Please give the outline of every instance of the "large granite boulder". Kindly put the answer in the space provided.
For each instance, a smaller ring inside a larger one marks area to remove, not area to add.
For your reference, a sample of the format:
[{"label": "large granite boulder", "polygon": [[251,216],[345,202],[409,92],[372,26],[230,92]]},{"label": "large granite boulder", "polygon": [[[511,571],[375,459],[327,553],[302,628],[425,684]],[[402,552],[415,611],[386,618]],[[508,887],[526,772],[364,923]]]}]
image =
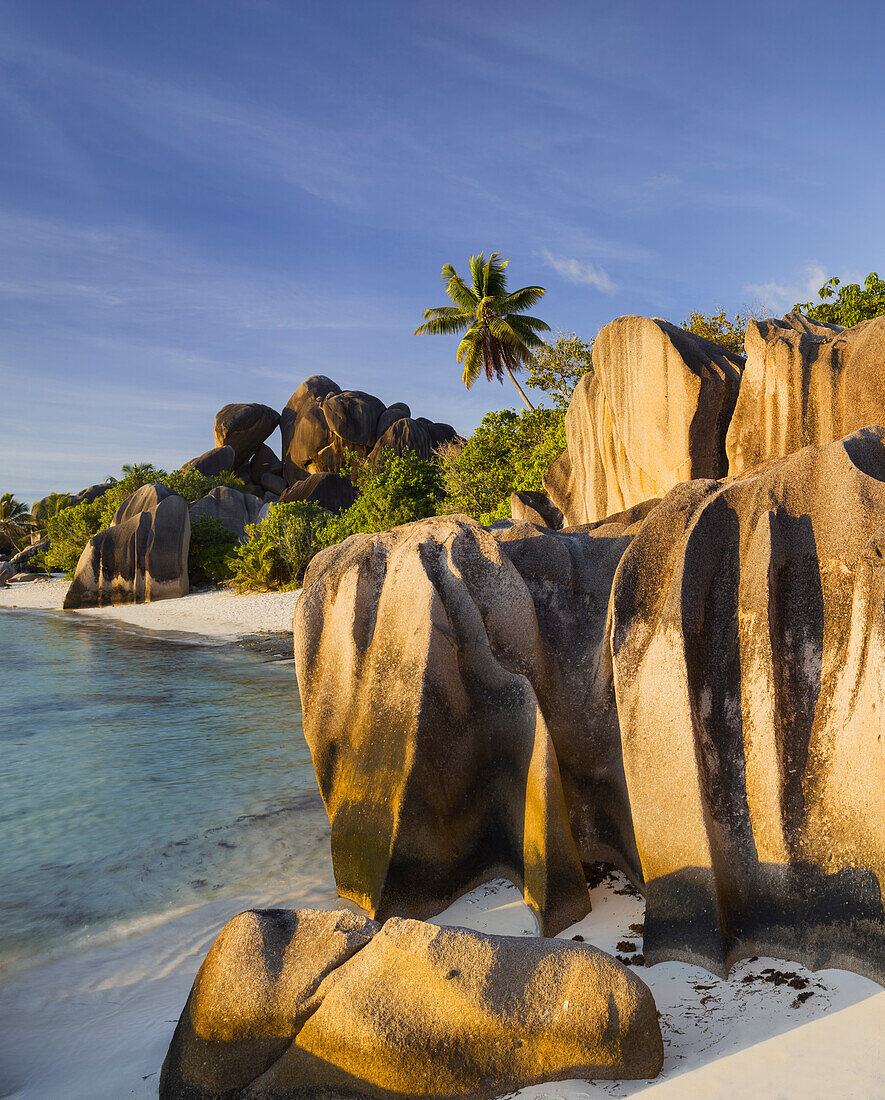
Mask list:
[{"label": "large granite boulder", "polygon": [[267,444],[262,443],[253,456],[249,465],[249,476],[247,480],[257,486],[263,485],[263,480],[266,475],[277,476],[282,475],[283,466],[282,462]]},{"label": "large granite boulder", "polygon": [[317,455],[332,443],[332,435],[322,409],[326,397],[342,392],[335,382],[323,375],[314,375],[306,379],[293,394],[281,415],[283,476],[290,485],[302,479],[303,473],[324,472],[315,468]]},{"label": "large granite boulder", "polygon": [[528,1085],[571,1078],[634,1079],[654,1077],[662,1066],[663,1046],[652,994],[632,972],[590,945],[539,939],[493,937],[459,928],[440,928],[412,920],[389,920],[383,927],[345,911],[334,913],[271,910],[242,913],[222,929],[200,970],[170,1046],[160,1079],[160,1100],[280,1100],[308,1096],[405,1100],[417,1096],[490,1098]]},{"label": "large granite boulder", "polygon": [[144,485],[119,506],[110,527],[90,539],[80,556],[72,583],[65,598],[64,609],[70,609],[128,603],[141,603],[186,595],[189,589],[187,563],[190,538],[190,522],[187,503],[165,485]]},{"label": "large granite boulder", "polygon": [[216,447],[185,463],[180,469],[185,470],[194,470],[206,477],[216,477],[222,474],[231,472],[234,468],[236,460],[236,452],[231,445]]},{"label": "large granite boulder", "polygon": [[568,526],[592,522],[666,492],[676,484],[696,478],[718,478],[726,475],[725,437],[738,394],[744,360],[713,343],[659,319],[625,315],[602,328],[593,345],[593,371],[582,378],[575,389],[566,416],[567,449],[546,473],[543,485]]},{"label": "large granite boulder", "polygon": [[233,467],[237,468],[250,459],[280,423],[280,415],[274,410],[265,405],[257,403],[234,404],[227,405],[218,412],[215,419],[214,432],[217,447],[232,446],[235,452]]},{"label": "large granite boulder", "polygon": [[749,321],[745,343],[748,358],[740,393],[726,440],[729,475],[739,474],[771,459],[783,457],[807,445],[830,443],[863,426],[885,422],[885,316],[866,321],[850,329],[814,322],[798,313],[790,313],[781,320]]},{"label": "large granite boulder", "polygon": [[295,652],[306,736],[332,827],[332,855],[339,892],[382,919],[391,915],[430,916],[477,883],[500,873],[520,885],[545,934],[557,932],[586,914],[589,902],[582,864],[608,859],[638,882],[639,868],[632,832],[611,679],[606,615],[614,571],[634,532],[629,516],[596,532],[554,533],[533,525],[508,522],[489,532],[464,516],[421,521],[375,535],[356,535],[312,559],[295,613]]},{"label": "large granite boulder", "polygon": [[190,521],[205,516],[219,520],[229,532],[242,542],[246,539],[246,527],[257,522],[263,503],[262,499],[250,493],[244,493],[226,486],[219,486],[189,507]]},{"label": "large granite boulder", "polygon": [[322,407],[325,418],[331,432],[351,448],[364,455],[374,446],[377,438],[376,430],[379,419],[385,409],[384,403],[370,394],[355,390],[349,390],[327,396]]},{"label": "large granite boulder", "polygon": [[885,667],[885,428],[873,426],[832,444],[804,449],[723,483],[701,480],[677,487],[651,512],[621,561],[612,592],[612,659],[627,788],[646,892],[644,953],[648,962],[682,958],[723,974],[736,959],[755,954],[797,959],[810,967],[848,967],[885,984],[885,865],[883,671]]},{"label": "large granite boulder", "polygon": [[395,421],[378,440],[369,456],[369,460],[376,465],[380,464],[384,450],[388,449],[401,456],[408,451],[425,460],[429,460],[433,454],[434,442],[427,425],[410,418]]},{"label": "large granite boulder", "polygon": [[556,530],[563,529],[563,513],[555,506],[546,493],[542,492],[521,490],[511,494],[510,501],[511,516],[515,520],[533,523]]},{"label": "large granite boulder", "polygon": [[310,475],[291,486],[280,495],[280,502],[285,503],[301,501],[317,503],[327,511],[337,514],[349,508],[355,501],[359,495],[358,491],[350,480],[333,473],[319,473]]},{"label": "large granite boulder", "polygon": [[396,402],[387,407],[382,413],[376,425],[376,437],[380,438],[386,431],[390,427],[397,421],[401,419],[407,419],[411,417],[411,409],[406,403],[400,402]]}]

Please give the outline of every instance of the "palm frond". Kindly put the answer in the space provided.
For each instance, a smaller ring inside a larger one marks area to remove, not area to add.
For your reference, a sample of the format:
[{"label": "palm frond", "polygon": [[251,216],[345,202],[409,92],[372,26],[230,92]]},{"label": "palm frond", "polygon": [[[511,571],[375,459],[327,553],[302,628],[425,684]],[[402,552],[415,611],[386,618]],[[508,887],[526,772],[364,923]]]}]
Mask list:
[{"label": "palm frond", "polygon": [[457,334],[464,331],[473,320],[473,312],[464,310],[451,306],[444,306],[425,309],[424,316],[427,322],[415,330],[415,334],[450,335]]},{"label": "palm frond", "polygon": [[460,344],[457,353],[457,361],[463,364],[462,380],[466,388],[470,389],[479,377],[482,369],[481,333],[478,325],[467,332]]},{"label": "palm frond", "polygon": [[532,332],[549,332],[550,328],[547,324],[539,319],[519,314],[505,313],[503,315],[509,324],[514,328],[519,327]]},{"label": "palm frond", "polygon": [[483,270],[483,278],[484,296],[495,298],[498,302],[506,296],[506,269],[510,260],[500,260],[500,253],[492,253]]},{"label": "palm frond", "polygon": [[443,278],[447,279],[446,292],[452,301],[458,306],[464,309],[471,310],[475,309],[478,299],[474,293],[457,273],[451,265],[446,265],[443,269]]},{"label": "palm frond", "polygon": [[539,286],[527,286],[513,292],[500,301],[500,311],[504,313],[521,313],[535,305],[546,293],[546,289]]}]

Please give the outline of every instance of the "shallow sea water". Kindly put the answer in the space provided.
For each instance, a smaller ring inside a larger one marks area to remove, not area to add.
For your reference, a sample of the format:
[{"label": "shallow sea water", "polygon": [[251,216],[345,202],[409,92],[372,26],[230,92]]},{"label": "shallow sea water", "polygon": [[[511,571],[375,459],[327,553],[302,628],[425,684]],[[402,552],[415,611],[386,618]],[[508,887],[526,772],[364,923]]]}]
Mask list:
[{"label": "shallow sea water", "polygon": [[0,982],[21,968],[99,941],[109,934],[192,907],[275,886],[288,893],[302,879],[308,891],[329,880],[327,827],[302,729],[300,701],[292,662],[265,662],[238,649],[170,643],[62,615],[4,611],[0,617]]}]

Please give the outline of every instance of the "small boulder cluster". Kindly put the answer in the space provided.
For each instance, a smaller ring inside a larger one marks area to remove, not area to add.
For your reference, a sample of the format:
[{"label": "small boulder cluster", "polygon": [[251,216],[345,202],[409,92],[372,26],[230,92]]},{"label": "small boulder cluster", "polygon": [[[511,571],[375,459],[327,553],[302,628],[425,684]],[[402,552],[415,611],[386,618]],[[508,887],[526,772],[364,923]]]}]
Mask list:
[{"label": "small boulder cluster", "polygon": [[415,1096],[491,1098],[542,1081],[582,1079],[654,1078],[663,1063],[663,1044],[654,1001],[648,988],[626,967],[591,945],[559,940],[490,936],[462,928],[442,928],[416,920],[390,919],[384,925],[349,911],[285,910],[249,910],[232,919],[218,936],[199,972],[172,1041],[159,1082],[160,1100],[265,1100],[311,1096],[405,1100]]},{"label": "small boulder cluster", "polygon": [[[209,478],[231,473],[247,485],[246,493],[221,485],[188,508],[182,498],[162,485],[146,486],[124,502],[110,527],[93,537],[84,549],[64,605],[68,609],[155,600],[185,595],[188,591],[188,554],[191,521],[201,517],[215,518],[241,542],[246,538],[246,527],[261,521],[272,503],[311,502],[334,514],[352,506],[359,494],[352,481],[339,475],[349,451],[378,465],[386,447],[398,455],[410,452],[428,460],[437,447],[460,438],[450,425],[412,417],[408,406],[399,402],[388,407],[376,397],[358,390],[343,391],[329,378],[315,374],[299,385],[281,414],[261,403],[232,403],[218,411],[214,425],[215,447],[183,465]],[[71,504],[93,499],[108,486],[94,486],[72,498]],[[267,441],[278,427],[281,432],[281,458]]]}]

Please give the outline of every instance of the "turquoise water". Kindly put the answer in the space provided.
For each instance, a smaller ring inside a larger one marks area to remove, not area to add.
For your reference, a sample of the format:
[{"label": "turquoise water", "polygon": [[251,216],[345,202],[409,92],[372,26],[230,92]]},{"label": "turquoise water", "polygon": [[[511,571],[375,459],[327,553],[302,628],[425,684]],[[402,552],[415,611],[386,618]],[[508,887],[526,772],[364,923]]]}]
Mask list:
[{"label": "turquoise water", "polygon": [[327,850],[322,809],[302,729],[300,702],[292,663],[265,662],[240,650],[168,643],[64,615],[3,611],[0,620],[0,966],[39,957],[119,923],[302,875],[321,874]]}]

